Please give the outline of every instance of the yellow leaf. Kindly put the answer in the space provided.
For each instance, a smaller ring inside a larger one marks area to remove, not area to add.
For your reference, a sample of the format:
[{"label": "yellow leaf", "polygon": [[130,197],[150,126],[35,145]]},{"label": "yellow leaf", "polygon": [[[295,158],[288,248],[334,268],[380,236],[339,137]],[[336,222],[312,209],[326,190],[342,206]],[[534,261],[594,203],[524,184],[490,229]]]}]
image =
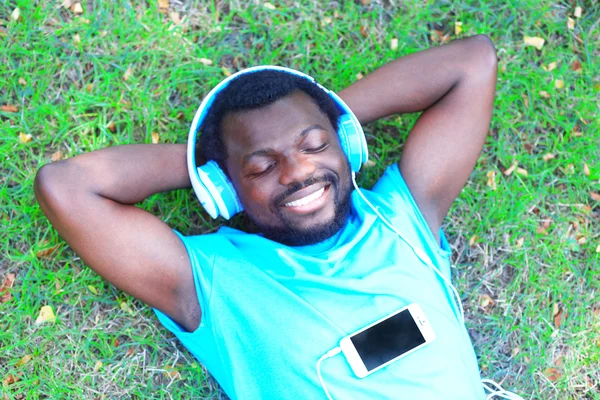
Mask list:
[{"label": "yellow leaf", "polygon": [[575,20],[569,17],[567,19],[567,27],[569,30],[573,30],[575,27]]},{"label": "yellow leaf", "polygon": [[277,8],[274,5],[268,2],[264,2],[266,3],[263,3],[264,8],[271,10],[275,10]]},{"label": "yellow leaf", "polygon": [[549,66],[542,66],[542,67],[544,70],[549,72],[555,69],[557,65],[557,62],[552,62],[547,65]]},{"label": "yellow leaf", "polygon": [[584,162],[583,171],[585,176],[589,176],[590,175],[590,171],[589,166],[585,163]]},{"label": "yellow leaf", "polygon": [[459,21],[456,21],[455,24],[455,35],[459,35],[463,30],[462,25],[463,27],[463,23]]},{"label": "yellow leaf", "polygon": [[565,88],[564,87],[564,81],[559,79],[556,79],[554,83],[556,88],[559,89]]},{"label": "yellow leaf", "polygon": [[541,97],[546,98],[550,98],[550,94],[548,92],[544,91],[539,91],[539,93],[538,93]]},{"label": "yellow leaf", "polygon": [[575,8],[574,15],[576,18],[580,18],[582,14],[582,8],[579,6],[578,6]]},{"label": "yellow leaf", "polygon": [[539,50],[541,50],[545,42],[546,41],[542,38],[538,37],[534,37],[524,36],[523,40],[525,45],[536,47]]},{"label": "yellow leaf", "polygon": [[515,169],[516,169],[518,165],[519,164],[515,162],[507,169],[502,173],[506,176],[510,176]]},{"label": "yellow leaf", "polygon": [[158,0],[158,5],[159,9],[168,9],[169,7],[169,0]]},{"label": "yellow leaf", "polygon": [[398,40],[397,38],[393,38],[392,40],[391,38],[390,46],[391,50],[397,50],[398,46]]},{"label": "yellow leaf", "polygon": [[97,290],[94,286],[90,285],[87,286],[87,287],[90,291],[91,292],[96,295],[98,295],[98,291]]},{"label": "yellow leaf", "polygon": [[74,4],[73,4],[71,8],[71,11],[76,14],[81,14],[83,13],[83,9],[80,3],[79,2]]},{"label": "yellow leaf", "polygon": [[174,23],[177,25],[179,25],[181,22],[180,14],[177,12],[171,12],[170,11],[169,16],[173,23]]},{"label": "yellow leaf", "polygon": [[224,67],[222,67],[222,71],[225,76],[228,77],[232,75],[232,73],[228,68]]},{"label": "yellow leaf", "polygon": [[103,363],[102,362],[98,360],[98,362],[97,360],[94,366],[94,372],[98,372],[101,368],[103,365]]},{"label": "yellow leaf", "polygon": [[36,252],[36,257],[40,258],[44,258],[47,257],[53,253],[60,245],[58,244],[55,245],[48,248],[42,249]]},{"label": "yellow leaf", "polygon": [[76,44],[79,44],[81,41],[80,35],[79,34],[75,34],[73,38],[73,42]]},{"label": "yellow leaf", "polygon": [[496,184],[495,179],[496,174],[495,171],[489,171],[486,173],[487,181],[487,186],[491,188],[492,190],[496,190],[497,188]]},{"label": "yellow leaf", "polygon": [[478,237],[477,235],[473,235],[469,240],[469,246],[472,247],[475,243],[477,241]]},{"label": "yellow leaf", "polygon": [[122,81],[126,81],[129,80],[133,73],[133,71],[131,67],[128,67],[122,78],[124,80]]},{"label": "yellow leaf", "polygon": [[18,83],[24,86],[28,85],[27,84],[27,83],[24,78],[22,78],[22,77],[18,79]]},{"label": "yellow leaf", "polygon": [[16,364],[17,367],[24,365],[32,359],[32,356],[30,355],[26,355],[22,357]]},{"label": "yellow leaf", "polygon": [[61,4],[62,7],[66,9],[69,9],[72,5],[72,0],[64,0]]},{"label": "yellow leaf", "polygon": [[362,73],[361,74],[360,72],[356,74],[356,79],[359,80],[363,78],[364,77]]},{"label": "yellow leaf", "polygon": [[121,302],[120,304],[120,308],[124,311],[128,313],[133,316],[134,314],[133,310],[130,307],[126,302]]},{"label": "yellow leaf", "polygon": [[152,143],[155,144],[159,143],[159,138],[160,140],[159,134],[156,132],[152,132],[151,137],[152,135]]},{"label": "yellow leaf", "polygon": [[62,159],[63,155],[61,150],[59,150],[55,152],[51,155],[51,161],[54,162],[58,161]]},{"label": "yellow leaf", "polygon": [[20,10],[18,7],[14,9],[11,15],[11,18],[16,21],[17,20],[19,19],[20,15]]},{"label": "yellow leaf", "polygon": [[200,58],[200,62],[205,65],[209,66],[213,64],[213,61],[209,59],[204,58]]},{"label": "yellow leaf", "polygon": [[543,160],[547,162],[548,161],[555,158],[555,155],[551,153],[548,153],[543,156]]},{"label": "yellow leaf", "polygon": [[18,107],[14,105],[2,105],[0,108],[0,110],[6,112],[10,112],[14,113],[18,112]]},{"label": "yellow leaf", "polygon": [[516,247],[519,248],[523,246],[525,238],[523,237],[522,237],[518,239],[516,243]]},{"label": "yellow leaf", "polygon": [[517,356],[520,351],[520,348],[519,347],[515,347],[511,352],[511,354],[513,358]]},{"label": "yellow leaf", "polygon": [[527,170],[526,170],[522,168],[517,168],[515,172],[520,175],[523,176],[528,176],[528,174]]},{"label": "yellow leaf", "polygon": [[19,134],[19,138],[22,144],[23,143],[28,143],[32,141],[32,135],[30,134],[25,134],[21,132]]},{"label": "yellow leaf", "polygon": [[484,294],[480,296],[480,303],[481,307],[486,308],[489,306],[493,306],[495,303],[495,302],[488,294]]},{"label": "yellow leaf", "polygon": [[39,324],[47,322],[55,322],[56,318],[56,317],[51,307],[52,306],[42,306],[40,310],[39,315],[34,323]]},{"label": "yellow leaf", "polygon": [[596,253],[600,253],[600,244],[599,244],[596,249]]},{"label": "yellow leaf", "polygon": [[86,85],[86,91],[89,93],[91,93],[94,87],[94,84],[92,83],[88,83],[90,84]]}]

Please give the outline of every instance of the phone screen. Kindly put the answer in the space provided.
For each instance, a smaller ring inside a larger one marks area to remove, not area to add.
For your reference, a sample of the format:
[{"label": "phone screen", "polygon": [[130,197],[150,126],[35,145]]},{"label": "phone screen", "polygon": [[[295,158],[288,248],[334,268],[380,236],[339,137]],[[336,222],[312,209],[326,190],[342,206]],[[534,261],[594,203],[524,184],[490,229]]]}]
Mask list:
[{"label": "phone screen", "polygon": [[350,338],[362,360],[367,370],[370,371],[376,368],[424,343],[425,340],[408,309],[397,314],[365,330]]}]

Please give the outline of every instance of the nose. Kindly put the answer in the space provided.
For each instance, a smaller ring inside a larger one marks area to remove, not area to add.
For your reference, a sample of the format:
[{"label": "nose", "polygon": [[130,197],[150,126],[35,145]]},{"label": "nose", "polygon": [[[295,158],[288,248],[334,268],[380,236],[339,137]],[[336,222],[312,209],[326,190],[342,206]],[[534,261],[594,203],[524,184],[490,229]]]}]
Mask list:
[{"label": "nose", "polygon": [[291,154],[281,161],[281,174],[279,178],[279,183],[282,185],[287,186],[295,182],[304,182],[309,177],[314,174],[317,168],[315,164],[311,161],[309,156],[304,154]]}]

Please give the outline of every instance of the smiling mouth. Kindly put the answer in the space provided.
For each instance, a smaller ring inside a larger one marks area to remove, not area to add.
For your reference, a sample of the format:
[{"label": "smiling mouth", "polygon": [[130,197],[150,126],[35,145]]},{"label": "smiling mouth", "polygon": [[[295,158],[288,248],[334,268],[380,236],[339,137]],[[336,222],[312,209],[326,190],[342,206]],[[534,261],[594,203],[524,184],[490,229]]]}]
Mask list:
[{"label": "smiling mouth", "polygon": [[298,207],[307,205],[320,198],[321,198],[325,191],[329,186],[328,184],[327,186],[322,188],[311,194],[300,199],[287,203],[284,204],[285,207]]}]

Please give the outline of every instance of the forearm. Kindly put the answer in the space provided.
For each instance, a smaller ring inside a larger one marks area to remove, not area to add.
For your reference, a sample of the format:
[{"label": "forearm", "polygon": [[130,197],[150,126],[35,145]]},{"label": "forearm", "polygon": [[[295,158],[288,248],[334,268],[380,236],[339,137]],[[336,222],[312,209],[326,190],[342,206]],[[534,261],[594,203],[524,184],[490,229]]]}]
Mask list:
[{"label": "forearm", "polygon": [[348,104],[363,124],[393,114],[424,111],[449,93],[462,82],[466,80],[486,79],[493,67],[495,62],[489,62],[492,57],[495,61],[495,54],[490,53],[489,39],[483,35],[454,41],[449,44],[432,48],[405,56],[386,64],[342,91],[340,95]]},{"label": "forearm", "polygon": [[[41,169],[36,180],[36,187],[44,184],[46,190],[50,189],[55,193],[59,190],[67,200],[70,193],[86,191],[123,204],[135,204],[153,194],[182,188],[190,187],[190,183],[186,163],[186,146],[182,144],[163,144],[161,145],[129,145],[112,147],[80,155],[70,159],[50,164]],[[43,192],[36,189],[36,193]]]}]

